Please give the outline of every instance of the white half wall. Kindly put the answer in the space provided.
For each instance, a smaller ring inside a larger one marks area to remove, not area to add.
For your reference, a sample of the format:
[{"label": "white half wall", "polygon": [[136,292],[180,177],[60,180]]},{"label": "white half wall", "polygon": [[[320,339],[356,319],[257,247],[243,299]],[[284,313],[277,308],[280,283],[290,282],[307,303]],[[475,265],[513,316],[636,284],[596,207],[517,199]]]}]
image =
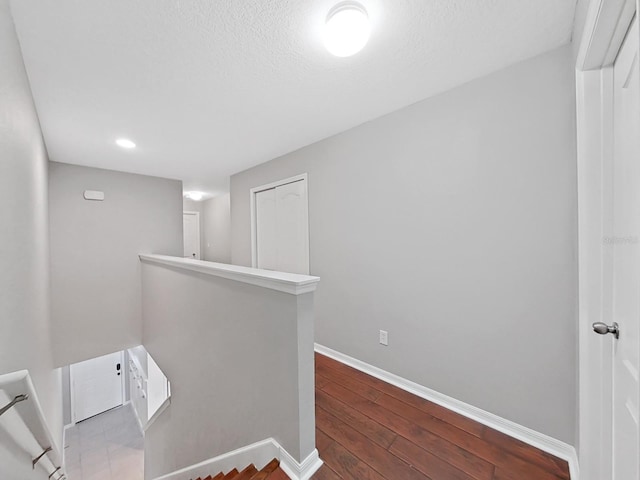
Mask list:
[{"label": "white half wall", "polygon": [[[142,341],[140,270],[138,253],[158,253],[182,256],[183,242],[182,213],[183,209],[182,186],[179,181],[59,163],[51,162],[49,176],[52,308],[52,319],[54,327],[54,351],[56,365],[62,366],[140,345]],[[105,201],[88,201],[82,196],[85,190],[104,191]]]},{"label": "white half wall", "polygon": [[[152,261],[142,257],[142,290],[144,321],[144,346],[171,382],[171,404],[145,432],[145,478],[149,479],[164,475],[268,438],[273,438],[298,462],[302,462],[315,451],[313,295],[316,279],[307,276],[287,275],[251,269],[240,269],[198,260],[162,258]],[[287,281],[287,276],[303,283],[294,285]]]},{"label": "white half wall", "polygon": [[[50,291],[49,286],[49,257],[47,194],[47,155],[22,58],[21,52],[7,0],[0,0],[0,222],[0,370],[0,375],[20,370],[29,370],[50,429],[58,445],[62,444],[61,378],[59,370],[54,369],[51,348],[51,328],[49,312]],[[17,448],[9,434],[0,429],[0,477],[4,480],[47,479],[41,470],[32,471],[30,454]]]},{"label": "white half wall", "polygon": [[[306,172],[309,176],[310,255],[311,273],[324,279],[316,295],[316,341],[372,365],[572,445],[576,438],[577,328],[577,217],[575,89],[571,46],[566,46],[398,111],[231,177],[232,262],[239,265],[251,265],[249,189]],[[379,329],[389,331],[389,347],[378,344]]]}]

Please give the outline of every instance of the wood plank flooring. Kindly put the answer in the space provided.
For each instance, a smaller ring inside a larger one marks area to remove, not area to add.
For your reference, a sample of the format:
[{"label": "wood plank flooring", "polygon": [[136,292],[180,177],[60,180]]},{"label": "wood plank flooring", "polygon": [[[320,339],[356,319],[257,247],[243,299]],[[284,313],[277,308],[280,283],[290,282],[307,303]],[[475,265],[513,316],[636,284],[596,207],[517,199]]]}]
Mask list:
[{"label": "wood plank flooring", "polygon": [[316,444],[325,465],[312,477],[317,480],[569,480],[569,470],[566,462],[469,419],[322,355],[316,353]]}]

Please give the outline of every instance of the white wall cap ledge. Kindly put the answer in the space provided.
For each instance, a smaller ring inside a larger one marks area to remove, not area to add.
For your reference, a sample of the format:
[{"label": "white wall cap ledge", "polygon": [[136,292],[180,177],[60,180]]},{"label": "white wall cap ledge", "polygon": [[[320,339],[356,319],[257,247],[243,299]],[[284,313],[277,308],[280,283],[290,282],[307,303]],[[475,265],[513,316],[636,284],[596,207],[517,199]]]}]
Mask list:
[{"label": "white wall cap ledge", "polygon": [[147,254],[140,254],[139,257],[142,262],[168,266],[191,271],[270,289],[294,295],[299,295],[315,291],[320,278],[312,276],[273,271],[205,261],[171,256]]}]

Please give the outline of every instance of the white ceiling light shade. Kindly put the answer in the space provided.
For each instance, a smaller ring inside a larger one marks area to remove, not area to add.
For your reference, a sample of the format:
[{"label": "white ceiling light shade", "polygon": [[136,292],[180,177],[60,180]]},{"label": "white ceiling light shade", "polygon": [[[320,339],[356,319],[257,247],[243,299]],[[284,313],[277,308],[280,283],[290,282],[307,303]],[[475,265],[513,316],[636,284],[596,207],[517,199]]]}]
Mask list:
[{"label": "white ceiling light shade", "polygon": [[204,198],[204,193],[195,191],[191,191],[193,192],[186,192],[184,196],[189,199],[195,201],[200,201]]},{"label": "white ceiling light shade", "polygon": [[124,138],[120,138],[116,140],[116,144],[121,147],[127,149],[132,149],[136,147],[136,144],[132,141],[128,139]]},{"label": "white ceiling light shade", "polygon": [[339,3],[332,8],[328,15],[325,27],[324,36],[324,43],[329,52],[338,57],[348,57],[353,55],[360,51],[368,42],[371,28],[367,12],[363,6],[356,2],[348,1]]}]

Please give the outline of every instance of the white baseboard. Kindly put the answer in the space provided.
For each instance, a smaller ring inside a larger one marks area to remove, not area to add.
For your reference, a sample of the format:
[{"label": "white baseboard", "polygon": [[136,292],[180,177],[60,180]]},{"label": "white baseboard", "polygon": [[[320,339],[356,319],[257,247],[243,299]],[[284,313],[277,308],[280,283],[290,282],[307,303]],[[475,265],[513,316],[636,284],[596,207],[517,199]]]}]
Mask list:
[{"label": "white baseboard", "polygon": [[300,464],[274,439],[270,438],[238,449],[156,478],[153,480],[188,480],[199,477],[204,478],[209,475],[213,475],[219,472],[227,472],[235,468],[241,469],[253,463],[258,469],[262,468],[275,457],[280,461],[280,467],[293,480],[308,480],[319,469],[322,464],[316,449]]},{"label": "white baseboard", "polygon": [[519,440],[568,462],[572,480],[579,480],[579,469],[578,458],[574,447],[564,442],[488,412],[396,375],[316,343],[315,351],[386,382],[408,392],[437,404],[464,416]]},{"label": "white baseboard", "polygon": [[316,448],[302,463],[298,463],[287,451],[280,447],[280,466],[285,473],[293,480],[308,480],[321,467],[323,463]]}]

